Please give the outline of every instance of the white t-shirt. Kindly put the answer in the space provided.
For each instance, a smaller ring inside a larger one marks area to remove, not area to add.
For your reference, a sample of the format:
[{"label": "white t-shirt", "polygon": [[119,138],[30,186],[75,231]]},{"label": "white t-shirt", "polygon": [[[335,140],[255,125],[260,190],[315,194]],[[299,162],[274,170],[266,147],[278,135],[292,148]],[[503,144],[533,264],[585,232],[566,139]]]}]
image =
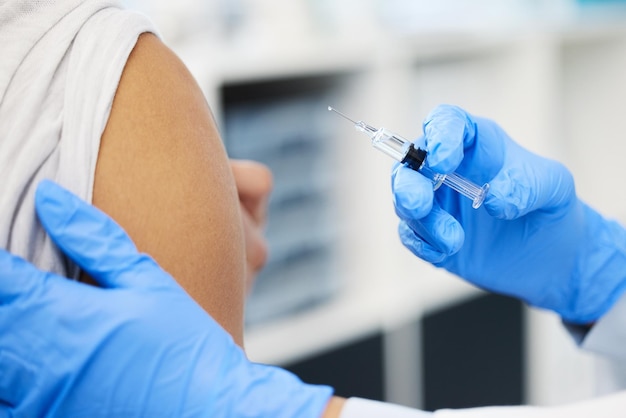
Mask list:
[{"label": "white t-shirt", "polygon": [[0,3],[0,132],[0,247],[25,258],[42,269],[72,277],[77,276],[77,270],[61,256],[38,223],[34,210],[34,193],[39,180],[46,178],[53,180],[90,202],[101,135],[106,125],[119,80],[128,57],[141,33],[155,31],[152,23],[140,14],[123,9],[117,1],[103,0],[5,0]]}]

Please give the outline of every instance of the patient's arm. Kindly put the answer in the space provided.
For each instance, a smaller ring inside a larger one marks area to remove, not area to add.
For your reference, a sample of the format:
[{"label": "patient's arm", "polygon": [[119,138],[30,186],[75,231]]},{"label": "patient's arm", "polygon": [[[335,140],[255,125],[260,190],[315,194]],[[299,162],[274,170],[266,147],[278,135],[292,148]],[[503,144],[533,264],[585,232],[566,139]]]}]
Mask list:
[{"label": "patient's arm", "polygon": [[153,35],[144,33],[140,38],[126,65],[113,105],[109,121],[103,135],[96,169],[93,203],[117,220],[128,231],[140,250],[151,254],[161,266],[173,275],[195,300],[202,306],[242,345],[244,282],[244,245],[237,193],[226,155],[210,111],[196,82],[176,56]]}]

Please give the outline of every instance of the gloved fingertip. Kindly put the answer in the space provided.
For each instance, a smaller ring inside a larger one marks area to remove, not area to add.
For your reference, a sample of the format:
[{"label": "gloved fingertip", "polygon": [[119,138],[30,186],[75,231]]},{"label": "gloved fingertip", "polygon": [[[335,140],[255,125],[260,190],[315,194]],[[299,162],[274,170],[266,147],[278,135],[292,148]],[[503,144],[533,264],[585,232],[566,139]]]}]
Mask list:
[{"label": "gloved fingertip", "polygon": [[[127,276],[139,275],[140,269],[152,270],[159,269],[152,259],[138,252],[132,240],[126,233],[112,218],[64,188],[50,181],[42,181],[38,186],[35,199],[36,209],[42,224],[61,251],[100,284],[106,287],[121,287],[133,285],[141,281],[129,279]],[[126,274],[132,270],[133,274]]]},{"label": "gloved fingertip", "polygon": [[44,277],[53,277],[53,275],[43,272],[27,261],[6,251],[0,249],[0,305],[9,303],[14,299],[32,292],[32,290],[44,282]]},{"label": "gloved fingertip", "polygon": [[428,148],[428,154],[426,163],[429,168],[438,173],[445,174],[454,172],[461,162],[463,158],[463,151],[462,147],[451,148],[443,145],[441,141],[434,135],[434,141],[431,142]]},{"label": "gloved fingertip", "polygon": [[463,159],[465,147],[470,145],[474,140],[476,132],[475,125],[467,112],[456,106],[443,104],[437,107],[429,114],[423,124],[423,128],[426,140],[428,154],[427,161],[429,167],[433,170],[440,173],[448,173],[454,171],[459,165]]},{"label": "gloved fingertip", "polygon": [[68,219],[72,216],[78,205],[78,198],[64,188],[52,181],[46,179],[40,182],[36,190],[35,199],[35,207],[38,215],[43,225],[48,231],[56,229],[65,224]]},{"label": "gloved fingertip", "polygon": [[393,201],[398,216],[402,218],[415,219],[419,219],[424,217],[431,211],[434,197],[432,186],[432,182],[417,172],[404,166],[400,166],[394,172],[392,179]]},{"label": "gloved fingertip", "polygon": [[399,175],[400,171],[406,168],[402,163],[398,162],[394,162],[392,166],[391,175],[391,184],[393,190],[396,181],[396,177]]}]

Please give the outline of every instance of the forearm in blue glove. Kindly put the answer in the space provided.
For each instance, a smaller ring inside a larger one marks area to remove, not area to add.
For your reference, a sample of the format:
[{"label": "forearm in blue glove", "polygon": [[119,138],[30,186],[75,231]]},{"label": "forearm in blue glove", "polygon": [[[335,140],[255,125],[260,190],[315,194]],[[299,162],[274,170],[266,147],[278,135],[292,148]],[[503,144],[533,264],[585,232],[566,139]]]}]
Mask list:
[{"label": "forearm in blue glove", "polygon": [[605,313],[626,289],[626,233],[620,225],[603,217],[577,198],[572,175],[562,164],[533,154],[516,143],[493,121],[471,116],[458,107],[440,106],[430,114],[424,124],[424,136],[420,140],[428,152],[427,162],[432,169],[441,173],[456,171],[479,184],[490,182],[490,192],[482,208],[475,210],[467,199],[445,187],[433,192],[431,182],[403,165],[395,165],[392,177],[395,211],[401,219],[399,231],[402,242],[416,255],[488,290],[520,298],[532,305],[556,311],[567,321],[582,324],[595,321]]},{"label": "forearm in blue glove", "polygon": [[329,387],[306,385],[293,375],[281,369],[251,363],[227,333],[185,293],[183,289],[147,255],[139,253],[125,232],[104,214],[53,183],[44,181],[37,190],[36,207],[42,223],[60,249],[103,286],[98,288],[40,271],[25,261],[0,250],[0,413],[4,416],[31,417],[166,417],[320,417],[333,391]]}]

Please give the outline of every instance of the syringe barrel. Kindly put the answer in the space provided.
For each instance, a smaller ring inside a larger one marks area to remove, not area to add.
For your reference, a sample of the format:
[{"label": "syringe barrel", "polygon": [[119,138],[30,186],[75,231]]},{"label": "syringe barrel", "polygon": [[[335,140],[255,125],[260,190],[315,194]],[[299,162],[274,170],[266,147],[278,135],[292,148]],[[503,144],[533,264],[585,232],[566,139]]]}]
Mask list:
[{"label": "syringe barrel", "polygon": [[424,164],[427,155],[426,151],[413,145],[413,143],[392,132],[385,128],[381,128],[377,130],[362,122],[355,124],[358,129],[368,134],[372,140],[372,145],[389,156],[417,171],[432,181],[435,190],[444,184],[470,199],[474,208],[479,208],[482,204],[489,190],[488,183],[480,187],[455,173],[447,174],[436,173]]},{"label": "syringe barrel", "polygon": [[412,143],[383,127],[370,134],[372,141],[372,145],[379,150],[398,161],[403,161],[403,160],[407,154]]}]

